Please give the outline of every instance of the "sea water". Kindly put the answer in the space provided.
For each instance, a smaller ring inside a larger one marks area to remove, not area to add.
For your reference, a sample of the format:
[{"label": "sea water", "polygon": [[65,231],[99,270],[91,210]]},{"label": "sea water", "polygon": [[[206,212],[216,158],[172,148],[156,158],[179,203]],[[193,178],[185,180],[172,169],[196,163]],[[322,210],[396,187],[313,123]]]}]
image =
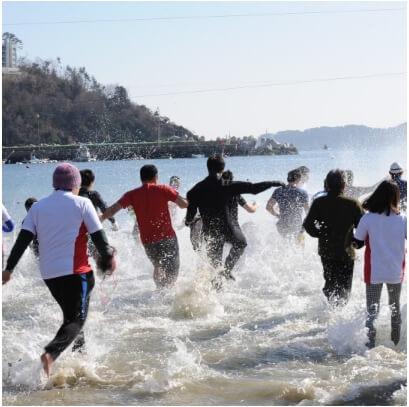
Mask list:
[{"label": "sea water", "polygon": [[[86,353],[74,355],[68,348],[53,365],[51,378],[47,380],[42,370],[39,357],[44,347],[54,336],[61,322],[61,312],[40,277],[37,263],[29,249],[22,257],[9,283],[3,287],[2,401],[4,405],[406,405],[407,290],[404,282],[401,303],[403,324],[400,343],[396,346],[390,341],[390,314],[384,289],[377,326],[378,334],[375,348],[369,351],[365,346],[365,285],[363,281],[363,250],[359,251],[355,267],[351,299],[343,309],[330,309],[322,292],[323,283],[322,268],[317,252],[317,240],[307,237],[304,248],[284,243],[276,232],[275,219],[264,209],[272,189],[255,196],[245,195],[246,200],[260,202],[258,212],[250,214],[240,209],[239,218],[248,241],[246,250],[233,272],[237,281],[226,283],[220,292],[211,291],[209,283],[212,273],[201,256],[193,252],[189,238],[189,229],[183,226],[184,210],[179,210],[173,223],[179,240],[181,267],[176,287],[166,291],[157,290],[152,279],[152,267],[141,246],[132,237],[133,218],[124,210],[116,215],[121,230],[111,232],[109,221],[104,224],[110,243],[117,248],[117,270],[113,277],[103,281],[97,276],[85,329]],[[337,150],[302,151],[296,156],[243,157],[226,158],[226,168],[232,170],[237,181],[286,180],[287,171],[304,164],[311,169],[310,181],[304,186],[310,194],[321,191],[326,173],[333,168],[352,169],[355,174],[355,186],[373,185],[387,175],[390,164],[397,160],[406,169],[406,149],[392,147],[388,150],[341,151]],[[168,183],[170,176],[177,175],[181,178],[180,192],[184,196],[193,185],[206,176],[206,159],[187,159],[75,163],[80,168],[91,168],[96,174],[95,188],[110,205],[117,201],[123,193],[140,185],[139,170],[142,165],[152,163],[158,167],[160,183]],[[17,225],[17,232],[3,235],[6,253],[10,250],[25,215],[24,202],[30,195],[39,199],[51,193],[52,172],[57,164],[3,165],[3,201]]]}]

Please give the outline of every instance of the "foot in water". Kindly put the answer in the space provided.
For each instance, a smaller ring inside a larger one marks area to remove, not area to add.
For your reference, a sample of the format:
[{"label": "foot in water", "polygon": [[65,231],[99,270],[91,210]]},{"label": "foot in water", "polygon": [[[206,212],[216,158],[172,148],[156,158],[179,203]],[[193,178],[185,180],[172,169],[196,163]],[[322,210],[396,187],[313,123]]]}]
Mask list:
[{"label": "foot in water", "polygon": [[41,355],[41,361],[45,372],[48,378],[50,377],[51,365],[52,367],[53,360],[50,354],[49,353],[45,353]]},{"label": "foot in water", "polygon": [[215,278],[211,280],[211,284],[214,290],[219,291],[221,290],[223,285],[222,281],[222,277],[226,278],[226,280],[230,280],[235,281],[235,279],[234,277],[229,270],[223,269],[223,270],[219,272]]}]

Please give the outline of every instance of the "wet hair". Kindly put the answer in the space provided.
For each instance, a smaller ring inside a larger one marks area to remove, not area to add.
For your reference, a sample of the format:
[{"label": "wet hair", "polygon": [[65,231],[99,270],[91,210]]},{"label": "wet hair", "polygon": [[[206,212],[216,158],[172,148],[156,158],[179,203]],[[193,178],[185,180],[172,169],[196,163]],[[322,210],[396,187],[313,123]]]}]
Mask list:
[{"label": "wet hair", "polygon": [[233,173],[229,170],[227,170],[222,173],[222,179],[226,181],[233,181]]},{"label": "wet hair", "polygon": [[348,185],[352,185],[354,180],[354,175],[352,170],[345,170],[346,180],[346,184]]},{"label": "wet hair", "polygon": [[177,176],[171,176],[169,181],[169,185],[172,186],[173,186],[176,181],[179,185],[180,183],[180,178]]},{"label": "wet hair", "polygon": [[25,208],[27,212],[28,212],[28,211],[34,203],[38,201],[35,197],[32,197],[28,198],[25,202]]},{"label": "wet hair", "polygon": [[299,181],[302,177],[302,173],[300,169],[298,168],[299,169],[295,169],[288,172],[287,178],[287,182],[292,183]]},{"label": "wet hair", "polygon": [[158,173],[156,166],[152,165],[144,165],[140,170],[140,177],[142,182],[152,181]]},{"label": "wet hair", "polygon": [[386,215],[389,216],[391,211],[391,207],[398,208],[398,205],[400,197],[400,193],[398,185],[393,181],[389,180],[385,180],[379,184],[379,185],[371,195],[366,199],[364,201],[362,205],[364,209],[368,210],[369,212],[378,213],[380,214],[386,212]]},{"label": "wet hair", "polygon": [[334,169],[329,172],[326,177],[324,181],[324,185],[325,189],[327,192],[329,191],[337,193],[341,193],[346,183],[346,176],[344,171],[339,169]]},{"label": "wet hair", "polygon": [[210,156],[207,161],[207,166],[209,174],[215,174],[219,173],[223,171],[225,167],[225,162],[223,158],[220,154],[215,154],[211,156]]},{"label": "wet hair", "polygon": [[301,167],[296,168],[296,170],[299,170],[301,174],[301,179],[305,181],[307,181],[309,179],[310,169],[308,167],[304,166],[299,166]]},{"label": "wet hair", "polygon": [[88,169],[85,169],[80,171],[81,179],[81,187],[89,187],[95,180],[95,175],[92,170]]}]

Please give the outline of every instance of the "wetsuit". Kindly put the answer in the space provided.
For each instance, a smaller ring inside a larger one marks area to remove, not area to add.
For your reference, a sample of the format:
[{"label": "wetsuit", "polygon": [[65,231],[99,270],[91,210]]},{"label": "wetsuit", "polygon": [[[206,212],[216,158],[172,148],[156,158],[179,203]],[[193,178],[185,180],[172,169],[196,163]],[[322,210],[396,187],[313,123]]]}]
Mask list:
[{"label": "wetsuit", "polygon": [[331,303],[338,305],[340,300],[345,303],[348,299],[351,291],[353,272],[355,254],[352,245],[353,229],[357,227],[360,220],[364,212],[359,202],[354,199],[346,197],[342,194],[338,194],[330,190],[326,196],[319,197],[314,200],[308,213],[304,221],[303,225],[308,234],[319,239],[318,254],[320,255],[323,267],[325,284],[323,290],[325,295]]},{"label": "wetsuit", "polygon": [[[107,208],[107,206],[105,202],[97,191],[93,190],[86,190],[88,189],[82,187],[79,192],[79,196],[82,196],[90,199],[95,209],[99,209],[101,212],[103,214]],[[112,217],[107,219],[110,221],[113,225],[115,223],[115,219],[116,218]]]},{"label": "wetsuit", "polygon": [[216,174],[211,174],[192,188],[187,194],[187,199],[189,203],[186,218],[186,225],[189,226],[195,218],[198,209],[203,223],[202,232],[202,236],[206,244],[207,255],[213,267],[219,267],[222,263],[223,246],[226,242],[233,241],[233,245],[226,259],[225,266],[227,271],[230,272],[243,252],[247,244],[236,219],[234,219],[234,213],[231,209],[233,198],[241,194],[248,193],[257,194],[273,186],[282,186],[283,184],[279,182],[262,182],[258,183],[240,182],[233,182],[225,186]]}]

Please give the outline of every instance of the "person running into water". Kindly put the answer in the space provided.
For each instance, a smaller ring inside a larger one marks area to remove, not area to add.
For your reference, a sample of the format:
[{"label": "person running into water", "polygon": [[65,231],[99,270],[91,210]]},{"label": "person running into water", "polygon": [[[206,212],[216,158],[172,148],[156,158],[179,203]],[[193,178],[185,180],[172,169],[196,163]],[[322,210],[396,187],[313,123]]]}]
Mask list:
[{"label": "person running into water", "polygon": [[358,200],[362,195],[370,193],[374,191],[375,189],[379,184],[379,182],[372,186],[366,187],[361,187],[355,186],[353,185],[354,179],[354,175],[352,170],[345,170],[346,178],[346,184],[344,192],[344,195]]},{"label": "person running into water", "polygon": [[88,199],[78,196],[81,180],[80,173],[76,167],[68,163],[64,163],[57,166],[53,174],[53,186],[55,190],[52,194],[33,205],[27,214],[24,223],[7,261],[6,269],[2,272],[2,281],[4,285],[10,280],[12,273],[23,253],[35,236],[38,237],[40,253],[40,271],[45,283],[62,310],[63,314],[63,322],[54,339],[46,346],[41,358],[45,372],[49,377],[52,364],[65,349],[75,340],[73,350],[80,349],[84,342],[82,329],[86,320],[91,292],[94,285],[94,274],[88,262],[87,249],[87,233],[89,233],[100,255],[98,266],[103,271],[113,272],[115,268],[115,260],[113,250],[109,245],[96,212],[92,204]]},{"label": "person running into water", "polygon": [[400,193],[400,209],[405,212],[406,212],[407,208],[407,181],[401,178],[403,174],[403,170],[399,163],[395,162],[393,163],[392,163],[390,167],[389,174],[392,180],[398,185]]},{"label": "person running into water", "polygon": [[[30,248],[33,252],[36,257],[39,257],[39,245],[38,241],[37,236],[34,236],[32,241],[29,246],[30,246]],[[25,208],[27,212],[29,211],[32,205],[39,201],[35,198],[33,197],[29,197],[25,202]],[[24,225],[24,221],[23,219],[23,223]]]},{"label": "person running into water", "polygon": [[345,172],[336,168],[328,173],[325,180],[325,188],[327,195],[318,197],[314,200],[304,221],[303,226],[308,234],[319,239],[318,246],[318,251],[323,266],[325,283],[323,291],[329,302],[334,306],[347,304],[351,290],[355,254],[352,246],[353,230],[358,224],[364,212],[360,203],[356,200],[343,195],[346,183]]},{"label": "person running into water", "polygon": [[181,208],[186,208],[188,205],[186,200],[180,196],[178,192],[170,186],[158,184],[158,169],[153,165],[144,165],[140,170],[140,176],[143,186],[127,192],[114,204],[108,208],[102,216],[101,221],[112,216],[120,210],[132,206],[140,232],[141,241],[148,257],[154,267],[153,279],[158,288],[168,287],[174,284],[177,278],[179,269],[179,250],[177,238],[175,232],[172,227],[169,210],[168,202],[173,202]]},{"label": "person running into water", "polygon": [[[282,237],[287,238],[294,238],[299,235],[302,230],[303,211],[308,212],[309,206],[309,199],[306,191],[298,187],[302,179],[302,172],[298,169],[289,171],[287,178],[288,183],[286,186],[276,189],[267,203],[266,208],[272,215],[278,217],[278,220],[276,224],[277,230]],[[278,205],[279,211],[278,213],[275,208],[276,204]]]},{"label": "person running into water", "polygon": [[[198,210],[199,210],[202,222],[202,235],[211,265],[215,268],[221,268],[224,244],[235,235],[235,231],[234,226],[236,222],[232,218],[232,214],[229,207],[233,198],[245,193],[257,194],[269,188],[284,185],[281,181],[269,181],[256,183],[244,182],[232,182],[224,185],[221,178],[225,165],[224,159],[220,155],[210,156],[207,162],[208,175],[205,179],[198,183],[187,193],[187,197],[189,204],[185,222],[189,227],[195,218]],[[222,276],[228,279],[232,279],[232,270],[242,254],[246,246],[245,241],[241,240],[236,242],[232,247],[225,261],[225,268],[221,271],[217,277]]]},{"label": "person running into water", "polygon": [[389,304],[391,308],[391,338],[396,346],[400,339],[401,322],[400,303],[400,297],[405,265],[405,240],[407,236],[407,217],[399,214],[399,189],[395,182],[388,180],[381,183],[369,198],[363,202],[363,208],[369,211],[361,218],[354,236],[354,247],[361,248],[365,243],[364,278],[366,286],[367,313],[366,326],[368,330],[368,341],[367,346],[372,349],[375,345],[376,331],[374,324],[379,312],[381,295],[383,284],[386,284],[389,297]]},{"label": "person running into water", "polygon": [[[80,170],[81,178],[81,186],[80,190],[79,195],[90,199],[95,209],[98,210],[98,208],[103,215],[107,207],[106,203],[98,192],[93,189],[95,181],[95,175],[92,170],[88,169]],[[119,231],[119,226],[117,222],[113,216],[107,219],[111,222],[113,231]]]}]

